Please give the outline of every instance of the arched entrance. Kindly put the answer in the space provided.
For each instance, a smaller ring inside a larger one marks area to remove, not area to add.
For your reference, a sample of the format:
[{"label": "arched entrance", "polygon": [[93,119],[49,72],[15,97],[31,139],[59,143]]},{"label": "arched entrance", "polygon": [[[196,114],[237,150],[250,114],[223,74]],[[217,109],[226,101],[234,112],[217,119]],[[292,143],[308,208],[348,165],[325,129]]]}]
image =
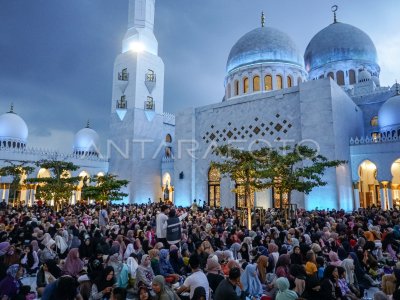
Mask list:
[{"label": "arched entrance", "polygon": [[164,174],[162,180],[162,188],[163,198],[162,200],[163,202],[172,204],[173,202],[173,196],[174,188],[171,183],[171,177],[169,173],[168,172]]},{"label": "arched entrance", "polygon": [[213,167],[212,166],[209,170],[208,175],[208,206],[213,207],[220,207],[221,205],[220,192],[220,186],[221,176],[220,172],[217,168]]},{"label": "arched entrance", "polygon": [[90,181],[90,175],[87,171],[83,171],[79,174],[80,180],[78,184],[77,189],[74,196],[73,194],[71,200],[72,204],[79,203],[77,202],[83,201],[87,201],[87,204],[90,204],[90,199],[83,199],[82,191],[86,185],[88,185]]},{"label": "arched entrance", "polygon": [[392,192],[393,206],[396,207],[400,207],[400,159],[398,159],[392,164],[391,168],[392,178],[392,185],[391,183]]},{"label": "arched entrance", "polygon": [[359,183],[360,203],[360,207],[365,208],[370,207],[374,205],[381,208],[380,189],[379,183],[377,180],[377,168],[375,164],[368,160],[366,160],[360,164],[358,171],[360,180]]}]

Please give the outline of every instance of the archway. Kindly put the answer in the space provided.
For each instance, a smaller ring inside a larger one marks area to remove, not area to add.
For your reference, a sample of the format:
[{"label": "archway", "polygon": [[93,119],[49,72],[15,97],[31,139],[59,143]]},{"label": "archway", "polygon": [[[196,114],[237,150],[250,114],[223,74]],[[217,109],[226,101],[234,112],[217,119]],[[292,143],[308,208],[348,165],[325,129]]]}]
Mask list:
[{"label": "archway", "polygon": [[376,180],[377,176],[377,168],[375,164],[368,160],[366,160],[360,164],[358,171],[360,180],[359,183],[360,203],[360,207],[366,208],[374,205],[381,208],[380,189],[379,182]]},{"label": "archway", "polygon": [[163,174],[162,181],[162,190],[163,196],[162,200],[163,202],[172,204],[173,202],[173,196],[174,188],[171,181],[171,177],[169,173],[167,172]]},{"label": "archway", "polygon": [[78,175],[80,178],[75,195],[72,195],[71,203],[73,204],[78,203],[78,202],[87,200],[87,204],[90,204],[90,199],[83,199],[82,191],[85,187],[87,185],[90,183],[90,174],[86,171],[81,171],[79,175]]},{"label": "archway", "polygon": [[400,159],[398,159],[392,164],[391,168],[392,178],[392,185],[391,183],[392,192],[393,206],[395,206],[400,207]]}]

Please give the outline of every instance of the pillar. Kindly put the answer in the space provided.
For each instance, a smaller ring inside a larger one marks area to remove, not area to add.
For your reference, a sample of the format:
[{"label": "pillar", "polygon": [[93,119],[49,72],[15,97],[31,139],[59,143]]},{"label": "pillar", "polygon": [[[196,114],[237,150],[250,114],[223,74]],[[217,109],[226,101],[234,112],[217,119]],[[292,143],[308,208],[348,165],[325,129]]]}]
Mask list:
[{"label": "pillar", "polygon": [[10,190],[9,189],[10,185],[8,183],[5,187],[4,193],[3,195],[6,202],[8,205],[9,199],[9,194]]},{"label": "pillar", "polygon": [[360,208],[360,197],[359,182],[354,182],[353,185],[354,200],[355,204],[354,202],[354,208],[356,209]]},{"label": "pillar", "polygon": [[393,203],[392,185],[393,184],[389,183],[387,189],[388,205],[389,206],[388,209],[392,209],[394,208]]},{"label": "pillar", "polygon": [[389,201],[388,190],[389,181],[382,181],[380,185],[381,201],[381,205],[383,210],[387,210],[390,209]]}]

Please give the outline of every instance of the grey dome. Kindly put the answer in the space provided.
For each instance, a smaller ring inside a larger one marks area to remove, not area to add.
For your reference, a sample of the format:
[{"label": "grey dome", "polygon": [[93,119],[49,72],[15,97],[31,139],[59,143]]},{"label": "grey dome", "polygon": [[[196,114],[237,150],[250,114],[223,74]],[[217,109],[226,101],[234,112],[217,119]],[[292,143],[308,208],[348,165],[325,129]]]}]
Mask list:
[{"label": "grey dome", "polygon": [[374,44],[370,37],[360,29],[348,24],[338,22],[330,25],[323,29],[314,36],[308,45],[305,52],[304,57],[306,68],[308,72],[330,63],[349,60],[356,60],[368,63],[372,63],[377,65],[377,52]]},{"label": "grey dome", "polygon": [[370,73],[366,70],[362,70],[360,73],[359,71],[358,82],[363,82],[370,81],[372,77]]},{"label": "grey dome", "polygon": [[387,131],[400,128],[400,95],[395,95],[387,100],[381,107],[378,114],[378,121],[381,131]]},{"label": "grey dome", "polygon": [[[0,141],[4,142],[8,142],[12,143],[13,142],[20,143],[25,146],[28,136],[28,128],[24,120],[18,115],[11,110],[11,111],[0,116]],[[7,144],[10,146],[11,144]]]},{"label": "grey dome", "polygon": [[293,64],[298,66],[304,68],[303,61],[295,44],[291,38],[286,34],[277,29],[269,27],[262,27],[253,30],[241,37],[232,48],[229,55],[227,63],[227,73],[239,67],[257,63],[284,63]]},{"label": "grey dome", "polygon": [[98,151],[99,141],[99,137],[98,133],[94,130],[88,127],[87,127],[80,130],[75,134],[74,141],[74,153],[97,153]]}]

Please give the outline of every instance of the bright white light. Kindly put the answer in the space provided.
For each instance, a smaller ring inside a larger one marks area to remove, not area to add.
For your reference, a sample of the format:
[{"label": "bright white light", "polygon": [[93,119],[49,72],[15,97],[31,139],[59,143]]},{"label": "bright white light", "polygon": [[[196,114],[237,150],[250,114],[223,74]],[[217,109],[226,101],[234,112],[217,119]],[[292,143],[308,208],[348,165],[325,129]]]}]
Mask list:
[{"label": "bright white light", "polygon": [[131,43],[130,44],[130,50],[134,52],[143,52],[145,49],[145,47],[143,43],[139,42],[133,42]]}]

